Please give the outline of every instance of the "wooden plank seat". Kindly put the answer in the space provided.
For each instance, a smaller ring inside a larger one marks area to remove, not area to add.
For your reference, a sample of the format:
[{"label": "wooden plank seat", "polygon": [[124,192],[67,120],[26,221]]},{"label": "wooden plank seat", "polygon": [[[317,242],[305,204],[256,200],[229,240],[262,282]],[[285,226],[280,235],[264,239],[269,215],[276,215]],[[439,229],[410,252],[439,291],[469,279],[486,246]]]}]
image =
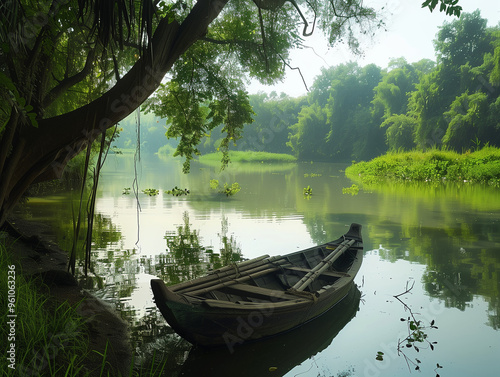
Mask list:
[{"label": "wooden plank seat", "polygon": [[[330,277],[350,277],[351,275],[347,273],[334,271],[324,271],[320,274],[322,275]],[[294,267],[290,266],[291,267],[286,266],[286,268],[284,265],[283,269],[288,270],[302,272],[306,273],[310,272],[310,269],[298,267]]]},{"label": "wooden plank seat", "polygon": [[279,300],[296,300],[297,296],[287,293],[283,291],[243,284],[233,284],[225,287],[224,291],[230,293],[234,293],[240,295],[250,296],[252,297],[278,301]]}]

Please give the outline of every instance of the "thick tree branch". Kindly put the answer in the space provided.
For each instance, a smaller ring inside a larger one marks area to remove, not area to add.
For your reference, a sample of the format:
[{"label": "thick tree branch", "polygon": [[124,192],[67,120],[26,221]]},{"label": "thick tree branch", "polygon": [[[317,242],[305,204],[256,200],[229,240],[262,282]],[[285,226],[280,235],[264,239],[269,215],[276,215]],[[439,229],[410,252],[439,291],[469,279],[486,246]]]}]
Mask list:
[{"label": "thick tree branch", "polygon": [[19,114],[16,107],[12,107],[10,115],[0,142],[0,179],[4,180],[3,171],[6,160],[8,156],[11,152],[12,147],[12,143],[14,138],[18,123],[19,118]]},{"label": "thick tree branch", "polygon": [[82,70],[74,75],[69,77],[67,77],[60,81],[58,85],[51,89],[43,99],[42,102],[42,108],[47,108],[51,104],[62,94],[71,87],[85,79],[91,72],[94,58],[95,56],[95,49],[91,49],[88,54],[86,60],[85,64]]},{"label": "thick tree branch", "polygon": [[312,27],[310,32],[308,33],[307,34],[307,29],[309,25],[307,21],[297,4],[293,0],[292,3],[298,12],[304,23],[303,34],[303,36],[307,37],[312,35],[314,32],[316,22],[317,18],[317,14],[315,8],[306,0],[306,2],[312,10],[314,14],[314,18]]}]

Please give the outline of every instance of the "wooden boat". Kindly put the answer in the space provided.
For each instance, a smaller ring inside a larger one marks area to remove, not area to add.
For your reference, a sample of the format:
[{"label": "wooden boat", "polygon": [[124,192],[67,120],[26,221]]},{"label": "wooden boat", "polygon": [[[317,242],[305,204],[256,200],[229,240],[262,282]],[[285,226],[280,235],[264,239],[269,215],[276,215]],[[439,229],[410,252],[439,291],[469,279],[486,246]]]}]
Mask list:
[{"label": "wooden boat", "polygon": [[215,346],[226,345],[231,352],[235,345],[272,336],[295,328],[321,315],[334,306],[348,294],[362,261],[362,248],[361,225],[352,223],[348,232],[335,241],[282,256],[264,256],[211,271],[206,276],[167,287],[161,279],[151,279],[151,285],[157,307],[171,327],[181,336],[193,344],[204,346]]}]

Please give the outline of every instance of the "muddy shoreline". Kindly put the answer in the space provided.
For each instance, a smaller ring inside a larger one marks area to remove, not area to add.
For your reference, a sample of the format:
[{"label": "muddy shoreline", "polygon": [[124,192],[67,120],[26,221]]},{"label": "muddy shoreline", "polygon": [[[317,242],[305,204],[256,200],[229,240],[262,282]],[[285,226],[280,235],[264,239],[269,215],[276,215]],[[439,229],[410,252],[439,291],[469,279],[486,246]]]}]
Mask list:
[{"label": "muddy shoreline", "polygon": [[82,331],[88,335],[89,343],[89,351],[86,366],[92,375],[99,375],[103,364],[101,354],[107,353],[105,369],[109,370],[110,375],[125,376],[129,374],[132,357],[132,351],[128,326],[113,309],[111,305],[95,297],[90,293],[79,286],[77,281],[67,270],[69,253],[58,246],[51,228],[47,224],[33,222],[17,217],[11,217],[3,230],[4,241],[11,252],[12,259],[24,276],[31,277],[40,276],[45,284],[44,293],[48,294],[50,303],[60,303],[66,301],[72,306],[77,308],[77,313],[84,318],[86,325]]}]

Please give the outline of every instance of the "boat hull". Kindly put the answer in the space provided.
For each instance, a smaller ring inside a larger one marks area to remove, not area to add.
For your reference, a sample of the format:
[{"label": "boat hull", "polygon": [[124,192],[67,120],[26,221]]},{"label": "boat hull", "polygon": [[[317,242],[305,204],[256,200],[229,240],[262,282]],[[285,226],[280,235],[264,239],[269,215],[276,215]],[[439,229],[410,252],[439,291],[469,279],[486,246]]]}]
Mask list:
[{"label": "boat hull", "polygon": [[269,375],[269,365],[277,368],[272,372],[272,376],[277,377],[283,376],[296,366],[327,348],[334,340],[337,335],[357,313],[359,306],[361,293],[353,283],[351,290],[346,297],[336,304],[333,308],[317,318],[294,329],[256,342],[248,342],[231,350],[224,347],[192,347],[187,358],[179,374],[186,377],[205,376],[230,377],[251,377]]}]

